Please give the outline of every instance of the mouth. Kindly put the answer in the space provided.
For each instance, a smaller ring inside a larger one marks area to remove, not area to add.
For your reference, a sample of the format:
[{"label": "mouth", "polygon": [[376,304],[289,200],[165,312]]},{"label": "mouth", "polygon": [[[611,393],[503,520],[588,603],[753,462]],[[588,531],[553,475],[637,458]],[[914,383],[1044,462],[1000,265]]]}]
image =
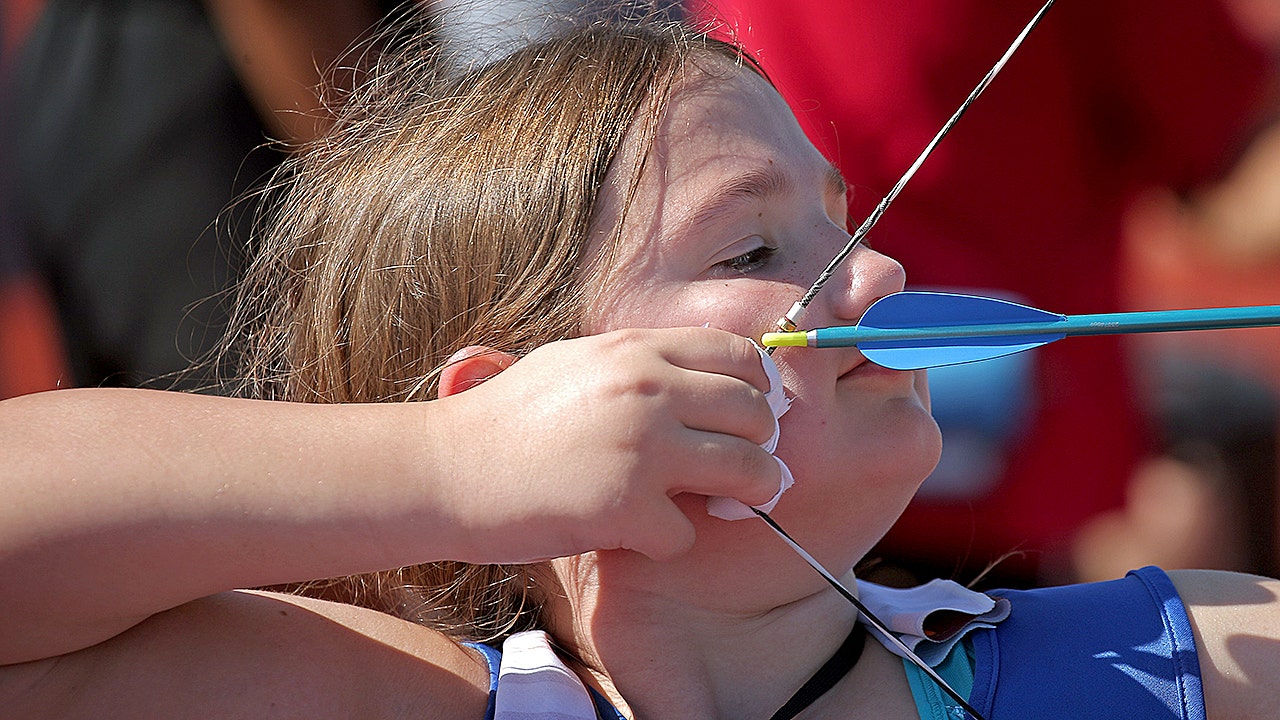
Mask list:
[{"label": "mouth", "polygon": [[836,380],[840,380],[860,371],[864,371],[869,366],[873,368],[878,367],[869,361],[860,353],[855,352],[851,363],[841,371]]},{"label": "mouth", "polygon": [[859,353],[856,353],[851,364],[845,366],[843,370],[837,377],[837,383],[858,378],[873,378],[889,379],[898,378],[912,373],[882,367],[867,359]]}]

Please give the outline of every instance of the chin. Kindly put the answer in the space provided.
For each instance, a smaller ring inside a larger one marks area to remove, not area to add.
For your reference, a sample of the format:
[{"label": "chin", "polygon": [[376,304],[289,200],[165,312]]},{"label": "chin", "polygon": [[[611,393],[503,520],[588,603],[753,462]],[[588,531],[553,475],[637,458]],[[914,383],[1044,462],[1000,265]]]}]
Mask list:
[{"label": "chin", "polygon": [[906,495],[898,514],[904,510],[907,502],[914,497],[920,487],[937,465],[941,457],[942,439],[940,430],[932,415],[927,415],[917,423],[914,434],[904,434],[896,461],[891,463],[891,467],[885,469],[884,474],[893,476],[886,482],[902,488]]},{"label": "chin", "polygon": [[884,477],[896,484],[906,482],[917,488],[940,460],[942,441],[940,430],[929,409],[927,397],[907,396],[891,400],[878,407],[874,414],[866,414],[841,426],[836,439],[836,455],[848,463],[845,467]]},{"label": "chin", "polygon": [[[782,516],[794,516],[793,522],[818,522],[827,531],[848,537],[855,546],[869,548],[885,533],[905,508],[939,460],[942,444],[939,428],[924,403],[915,398],[904,397],[857,423],[828,426],[838,430],[827,436],[832,451],[828,456],[819,458],[803,454],[793,462],[789,447],[779,453],[792,469],[796,480],[795,488],[785,495],[778,509]],[[788,440],[788,431],[783,429],[783,441]],[[847,530],[852,527],[858,529],[851,536]]]}]

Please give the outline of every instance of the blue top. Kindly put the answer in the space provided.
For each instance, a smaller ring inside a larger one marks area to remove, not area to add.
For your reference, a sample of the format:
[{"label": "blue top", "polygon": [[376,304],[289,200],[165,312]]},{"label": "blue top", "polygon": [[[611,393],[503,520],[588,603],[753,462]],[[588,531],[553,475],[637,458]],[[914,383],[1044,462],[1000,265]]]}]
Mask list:
[{"label": "blue top", "polygon": [[[1172,583],[1160,568],[1146,567],[1115,581],[1021,591],[1002,590],[991,593],[1009,598],[1012,614],[995,628],[975,631],[954,649],[941,666],[947,677],[963,686],[971,668],[972,688],[968,701],[988,720],[1026,720],[1030,718],[1124,718],[1128,720],[1206,720],[1197,653],[1189,619]],[[485,719],[492,720],[501,653],[492,647],[468,643],[485,654],[490,670],[490,699]],[[600,717],[610,720],[626,719],[593,689],[592,697]],[[929,696],[928,680],[922,674],[912,688]],[[922,705],[920,717],[930,720],[938,715]],[[955,719],[965,717],[949,707],[944,711]]]},{"label": "blue top", "polygon": [[1012,614],[993,630],[978,630],[970,636],[974,653],[974,683],[969,702],[989,720],[1023,720],[1027,718],[1124,718],[1128,720],[1206,720],[1197,652],[1189,618],[1172,582],[1160,568],[1146,567],[1115,581],[1023,591],[999,591],[1012,602]]}]

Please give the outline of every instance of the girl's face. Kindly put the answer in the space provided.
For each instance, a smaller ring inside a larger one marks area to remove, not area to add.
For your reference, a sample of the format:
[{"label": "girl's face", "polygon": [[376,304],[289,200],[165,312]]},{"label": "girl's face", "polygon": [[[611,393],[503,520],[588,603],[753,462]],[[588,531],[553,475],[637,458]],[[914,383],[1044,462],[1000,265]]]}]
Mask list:
[{"label": "girl's face", "polygon": [[[710,326],[758,339],[799,298],[846,241],[846,188],[839,174],[809,142],[779,94],[758,75],[715,58],[709,72],[694,71],[677,90],[662,121],[621,227],[621,241],[611,271],[603,275],[601,292],[587,313],[587,333],[628,327]],[[792,406],[782,419],[778,455],[791,467],[797,481],[773,513],[781,521],[838,522],[844,546],[854,541],[859,557],[888,529],[937,460],[941,440],[929,412],[925,373],[890,371],[868,363],[856,349],[789,348],[775,353]],[[904,288],[904,269],[895,261],[863,246],[852,253],[813,301],[804,320],[809,327],[855,323],[871,301]],[[617,224],[627,180],[618,177],[604,193],[602,229]],[[632,138],[623,147],[622,159],[634,159],[639,142]]]}]

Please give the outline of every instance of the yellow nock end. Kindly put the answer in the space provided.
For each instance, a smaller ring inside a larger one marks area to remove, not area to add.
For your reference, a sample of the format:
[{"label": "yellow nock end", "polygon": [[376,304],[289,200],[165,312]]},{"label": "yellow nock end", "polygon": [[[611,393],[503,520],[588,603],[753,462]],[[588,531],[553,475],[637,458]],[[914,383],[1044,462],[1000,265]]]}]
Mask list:
[{"label": "yellow nock end", "polygon": [[767,347],[802,347],[807,346],[807,334],[803,331],[796,332],[775,332],[765,333],[762,337],[761,344]]}]

